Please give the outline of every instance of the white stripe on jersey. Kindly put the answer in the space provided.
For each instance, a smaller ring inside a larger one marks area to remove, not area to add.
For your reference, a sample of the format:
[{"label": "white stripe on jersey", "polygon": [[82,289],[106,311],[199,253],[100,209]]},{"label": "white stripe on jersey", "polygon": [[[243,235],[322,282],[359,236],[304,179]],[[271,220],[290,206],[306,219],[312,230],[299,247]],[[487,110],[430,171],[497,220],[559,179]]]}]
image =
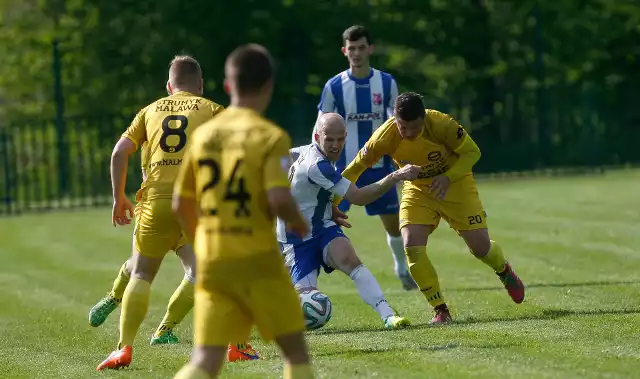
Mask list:
[{"label": "white stripe on jersey", "polygon": [[[343,198],[352,183],[344,178],[335,169],[333,165],[321,152],[317,145],[313,144],[292,149],[291,152],[295,160],[290,169],[289,176],[291,184],[291,192],[299,207],[301,213],[309,223],[312,233],[304,239],[304,241],[311,239],[314,233],[323,228],[335,225],[332,219],[332,202],[335,195]],[[277,233],[278,241],[282,243],[297,243],[303,240],[293,236],[287,236],[286,225],[282,220],[277,219]]]}]

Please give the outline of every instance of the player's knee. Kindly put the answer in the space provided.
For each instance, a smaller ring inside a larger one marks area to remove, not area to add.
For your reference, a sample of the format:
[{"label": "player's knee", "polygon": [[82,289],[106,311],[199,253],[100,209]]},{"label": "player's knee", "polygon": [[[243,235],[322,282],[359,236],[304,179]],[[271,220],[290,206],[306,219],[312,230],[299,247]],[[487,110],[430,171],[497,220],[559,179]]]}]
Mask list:
[{"label": "player's knee", "polygon": [[476,238],[467,241],[468,247],[473,255],[479,258],[485,257],[488,254],[491,247],[491,241],[487,238]]}]

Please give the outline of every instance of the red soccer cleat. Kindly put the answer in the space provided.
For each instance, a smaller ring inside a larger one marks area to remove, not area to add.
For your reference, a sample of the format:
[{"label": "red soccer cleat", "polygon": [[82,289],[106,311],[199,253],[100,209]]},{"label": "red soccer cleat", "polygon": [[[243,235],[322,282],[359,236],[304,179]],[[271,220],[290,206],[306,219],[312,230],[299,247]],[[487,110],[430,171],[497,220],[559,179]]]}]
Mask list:
[{"label": "red soccer cleat", "polygon": [[124,346],[119,350],[113,351],[96,369],[96,371],[101,371],[105,369],[117,369],[129,366],[132,360],[132,346]]},{"label": "red soccer cleat", "polygon": [[502,282],[508,293],[514,302],[518,304],[522,303],[525,297],[525,287],[523,283],[513,270],[508,262],[505,262],[505,270],[501,273],[497,274]]},{"label": "red soccer cleat", "polygon": [[435,315],[430,322],[431,325],[439,325],[448,323],[452,322],[452,318],[446,304],[442,304],[434,308],[434,310],[436,314]]},{"label": "red soccer cleat", "polygon": [[235,345],[228,345],[227,358],[228,362],[242,361],[251,360],[255,360],[260,359],[258,354],[248,343],[244,349],[240,349]]}]

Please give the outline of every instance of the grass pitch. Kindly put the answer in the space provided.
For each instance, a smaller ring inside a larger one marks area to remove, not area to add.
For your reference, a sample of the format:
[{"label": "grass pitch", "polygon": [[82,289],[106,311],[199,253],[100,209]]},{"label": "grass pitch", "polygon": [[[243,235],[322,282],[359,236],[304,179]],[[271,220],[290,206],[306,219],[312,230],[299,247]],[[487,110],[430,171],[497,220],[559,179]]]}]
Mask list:
[{"label": "grass pitch", "polygon": [[[589,177],[481,182],[480,191],[489,216],[490,234],[500,243],[513,266],[528,287],[524,304],[513,304],[494,273],[468,253],[462,241],[443,223],[430,239],[429,253],[440,275],[442,287],[456,323],[446,327],[427,327],[432,313],[419,293],[402,291],[392,272],[392,261],[379,220],[364,216],[363,208],[355,207],[350,215],[355,228],[347,231],[359,254],[378,279],[391,305],[412,321],[415,327],[401,331],[383,331],[380,319],[359,298],[350,278],[340,273],[320,276],[320,289],[329,295],[334,305],[333,319],[325,328],[307,334],[319,378],[623,378],[640,377],[640,174],[634,170]],[[150,312],[140,331],[131,368],[115,372],[95,373],[95,367],[116,346],[119,311],[114,312],[104,325],[95,329],[88,326],[87,313],[91,306],[108,291],[119,267],[129,254],[131,227],[114,229],[110,224],[110,210],[105,208],[74,212],[39,214],[0,219],[0,257],[0,323],[3,342],[0,346],[0,378],[170,378],[187,360],[191,346],[191,314],[177,332],[184,342],[173,346],[148,346],[149,337],[163,315],[169,297],[183,276],[176,256],[168,256],[152,290]],[[282,364],[275,347],[254,338],[252,342],[265,359],[258,362],[226,364],[223,378],[280,378]]]}]

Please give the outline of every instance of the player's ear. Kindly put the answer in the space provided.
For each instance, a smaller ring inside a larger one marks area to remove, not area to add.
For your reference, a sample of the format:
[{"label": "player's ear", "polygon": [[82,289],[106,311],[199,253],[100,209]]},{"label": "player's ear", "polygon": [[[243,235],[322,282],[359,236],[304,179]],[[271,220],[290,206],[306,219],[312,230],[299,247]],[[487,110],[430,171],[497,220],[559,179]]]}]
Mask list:
[{"label": "player's ear", "polygon": [[315,142],[319,142],[319,135],[318,133],[314,133],[314,138]]},{"label": "player's ear", "polygon": [[342,54],[346,56],[347,55],[347,51],[345,47],[343,47],[345,46],[341,47],[341,52],[344,53]]},{"label": "player's ear", "polygon": [[167,81],[166,88],[168,94],[171,95],[172,95],[173,90],[172,92],[172,90],[171,85],[169,81]]},{"label": "player's ear", "polygon": [[231,91],[230,90],[230,84],[228,80],[228,79],[225,78],[223,83],[223,87],[225,92],[226,93],[230,95]]},{"label": "player's ear", "polygon": [[369,48],[368,49],[370,54],[374,52],[375,48],[375,45],[369,45]]}]

